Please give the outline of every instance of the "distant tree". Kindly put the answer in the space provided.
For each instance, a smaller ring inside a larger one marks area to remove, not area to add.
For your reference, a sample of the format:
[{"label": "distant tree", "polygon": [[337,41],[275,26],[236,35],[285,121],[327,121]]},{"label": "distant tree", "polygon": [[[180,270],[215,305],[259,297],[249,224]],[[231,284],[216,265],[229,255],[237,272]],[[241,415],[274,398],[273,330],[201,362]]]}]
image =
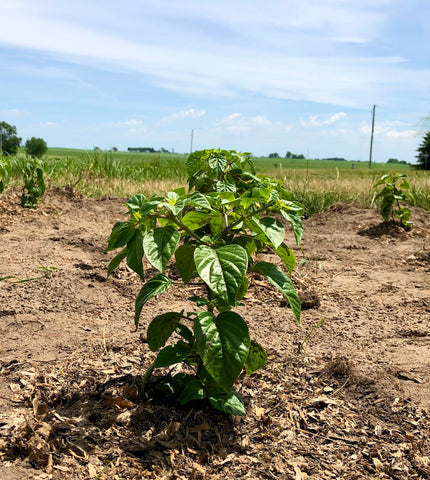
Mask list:
[{"label": "distant tree", "polygon": [[424,136],[423,140],[421,144],[417,150],[418,154],[416,157],[418,159],[418,163],[417,168],[423,170],[430,170],[430,131],[427,131]]},{"label": "distant tree", "polygon": [[270,153],[269,156],[269,158],[279,158],[279,154],[277,153]]},{"label": "distant tree", "polygon": [[16,154],[19,147],[21,143],[21,138],[17,136],[17,131],[16,127],[9,124],[5,122],[0,122],[0,152],[4,155],[12,155]]},{"label": "distant tree", "polygon": [[95,146],[93,149],[93,151],[97,152],[101,150],[100,149],[98,146]]},{"label": "distant tree", "polygon": [[399,160],[395,158],[391,158],[386,162],[389,164],[398,164],[399,162]]},{"label": "distant tree", "polygon": [[285,156],[285,158],[289,159],[292,158],[292,153],[289,151],[288,151]]},{"label": "distant tree", "polygon": [[118,150],[118,148],[117,147],[113,147],[112,150],[113,152],[117,152]]},{"label": "distant tree", "polygon": [[32,138],[27,140],[25,144],[25,150],[27,154],[34,158],[40,158],[47,152],[48,146],[47,148],[47,143],[42,138],[38,138],[32,137]]}]

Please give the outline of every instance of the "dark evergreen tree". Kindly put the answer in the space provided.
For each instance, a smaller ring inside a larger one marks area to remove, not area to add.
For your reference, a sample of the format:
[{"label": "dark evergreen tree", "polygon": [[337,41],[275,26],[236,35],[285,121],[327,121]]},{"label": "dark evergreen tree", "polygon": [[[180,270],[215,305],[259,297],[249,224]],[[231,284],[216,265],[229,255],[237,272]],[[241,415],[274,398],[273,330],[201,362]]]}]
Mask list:
[{"label": "dark evergreen tree", "polygon": [[418,163],[417,168],[423,170],[430,170],[430,131],[427,131],[424,136],[423,140],[421,144],[417,150],[418,154],[416,157],[418,159]]}]

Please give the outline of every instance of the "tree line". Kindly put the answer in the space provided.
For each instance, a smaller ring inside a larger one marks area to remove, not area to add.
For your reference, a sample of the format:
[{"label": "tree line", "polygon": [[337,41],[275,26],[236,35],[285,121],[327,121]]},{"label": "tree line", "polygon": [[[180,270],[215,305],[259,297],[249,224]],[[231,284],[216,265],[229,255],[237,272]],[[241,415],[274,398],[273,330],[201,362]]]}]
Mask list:
[{"label": "tree line", "polygon": [[[11,125],[3,121],[4,122],[0,122],[0,156],[6,156],[15,155],[18,151],[19,147],[21,146],[22,138],[18,136],[16,126]],[[41,158],[47,151],[47,142],[41,138],[32,137],[26,140],[24,147],[27,154],[32,157],[37,158]]]}]

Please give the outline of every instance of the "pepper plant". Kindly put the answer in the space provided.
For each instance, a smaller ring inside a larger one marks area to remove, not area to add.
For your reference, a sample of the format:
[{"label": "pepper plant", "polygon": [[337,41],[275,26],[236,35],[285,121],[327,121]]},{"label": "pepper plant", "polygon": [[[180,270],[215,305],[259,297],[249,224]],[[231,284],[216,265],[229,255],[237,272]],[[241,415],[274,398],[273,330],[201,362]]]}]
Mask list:
[{"label": "pepper plant", "polygon": [[[245,415],[243,399],[234,388],[234,383],[244,368],[248,376],[266,364],[267,356],[263,347],[251,339],[246,321],[233,309],[240,305],[249,287],[248,276],[255,272],[264,277],[286,297],[297,322],[300,322],[301,307],[299,297],[289,276],[295,265],[295,253],[284,243],[285,231],[281,218],[291,225],[298,245],[303,233],[301,218],[303,207],[293,200],[281,183],[269,177],[260,178],[255,175],[250,154],[221,150],[205,150],[191,154],[187,163],[189,191],[179,188],[163,196],[155,195],[149,198],[138,193],[127,202],[129,219],[114,224],[106,251],[121,249],[108,265],[108,276],[124,260],[141,278],[144,283],[136,299],[135,308],[135,324],[137,329],[142,309],[150,298],[162,294],[172,287],[190,284],[201,286],[203,294],[188,298],[196,305],[192,311],[168,311],[155,317],[148,326],[147,341],[150,349],[158,354],[143,378],[142,389],[147,390],[153,370],[182,363],[187,366],[182,373],[164,376],[163,386],[183,404],[195,400],[207,398],[214,407],[229,414]],[[265,247],[277,254],[284,268],[268,262],[258,260],[258,255]],[[143,264],[144,257],[159,273],[146,280]],[[171,277],[175,266],[181,280],[175,282]]]},{"label": "pepper plant", "polygon": [[33,158],[24,163],[23,174],[24,186],[22,187],[21,202],[22,207],[27,208],[36,208],[39,201],[45,191],[45,187],[43,167],[41,160],[37,158]]},{"label": "pepper plant", "polygon": [[380,200],[380,212],[385,222],[397,219],[402,227],[406,229],[410,228],[412,224],[410,221],[411,213],[410,209],[403,204],[414,204],[414,198],[411,192],[409,183],[405,174],[395,173],[397,174],[385,174],[377,181],[374,187],[377,191],[375,199]]}]

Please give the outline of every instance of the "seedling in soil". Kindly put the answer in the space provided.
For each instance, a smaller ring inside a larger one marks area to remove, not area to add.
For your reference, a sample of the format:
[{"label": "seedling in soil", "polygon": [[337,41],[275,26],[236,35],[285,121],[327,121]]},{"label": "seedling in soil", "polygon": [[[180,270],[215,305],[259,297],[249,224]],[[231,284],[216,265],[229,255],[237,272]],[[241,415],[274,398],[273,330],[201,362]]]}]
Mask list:
[{"label": "seedling in soil", "polygon": [[377,191],[375,199],[380,200],[380,212],[385,222],[394,221],[398,221],[403,228],[409,229],[413,223],[410,222],[411,210],[403,204],[414,205],[414,197],[410,191],[410,187],[405,174],[396,173],[383,175],[374,186]]},{"label": "seedling in soil", "polygon": [[45,191],[44,174],[42,164],[40,160],[36,158],[34,158],[25,163],[23,172],[24,184],[21,197],[21,206],[27,208],[36,208],[39,200],[43,195]]},{"label": "seedling in soil", "polygon": [[[154,369],[183,364],[185,369],[175,375],[168,373],[158,385],[165,393],[176,398],[181,404],[206,398],[215,408],[230,414],[245,415],[244,400],[233,387],[243,368],[249,376],[264,365],[268,359],[264,348],[255,341],[251,340],[247,323],[233,308],[239,306],[248,289],[249,284],[247,276],[257,272],[282,293],[288,301],[297,322],[300,322],[301,307],[299,297],[289,276],[295,265],[295,253],[284,243],[285,229],[278,216],[282,216],[291,227],[298,245],[303,233],[302,223],[303,207],[293,200],[282,184],[270,177],[260,178],[255,175],[250,155],[222,150],[205,150],[191,154],[188,160],[189,192],[180,187],[164,196],[135,195],[127,203],[129,219],[114,225],[108,243],[107,251],[121,249],[108,265],[108,275],[124,260],[145,282],[135,302],[135,324],[137,329],[142,309],[150,298],[161,295],[173,286],[191,284],[201,286],[204,293],[188,298],[197,305],[193,311],[167,312],[157,316],[150,323],[147,332],[147,341],[150,349],[158,354],[144,376],[142,386],[143,393],[148,390]],[[281,259],[284,269],[272,263],[256,260],[257,255],[267,247]],[[146,280],[143,265],[143,257],[160,273]],[[165,270],[170,262],[174,265],[182,281],[173,281]],[[165,345],[175,333],[179,340],[174,344]]]}]

